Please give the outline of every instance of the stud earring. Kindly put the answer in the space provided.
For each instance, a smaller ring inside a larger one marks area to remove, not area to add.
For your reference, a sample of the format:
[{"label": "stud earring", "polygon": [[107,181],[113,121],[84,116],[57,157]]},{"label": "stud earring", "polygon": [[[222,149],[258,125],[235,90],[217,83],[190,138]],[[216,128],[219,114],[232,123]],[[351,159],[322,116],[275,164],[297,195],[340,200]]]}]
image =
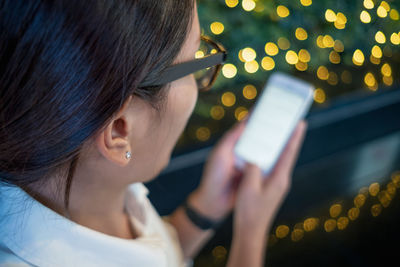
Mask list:
[{"label": "stud earring", "polygon": [[127,158],[125,159],[130,159],[131,157],[131,152],[129,151],[127,151],[125,157]]}]

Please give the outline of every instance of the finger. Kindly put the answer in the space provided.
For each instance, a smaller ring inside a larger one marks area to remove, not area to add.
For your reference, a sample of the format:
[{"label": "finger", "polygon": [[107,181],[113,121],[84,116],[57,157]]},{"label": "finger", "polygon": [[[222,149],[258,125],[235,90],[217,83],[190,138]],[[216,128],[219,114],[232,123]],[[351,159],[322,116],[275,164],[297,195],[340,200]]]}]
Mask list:
[{"label": "finger", "polygon": [[261,188],[262,180],[262,172],[261,168],[254,164],[249,162],[246,162],[243,175],[242,182],[245,186],[245,187],[260,188]]},{"label": "finger", "polygon": [[294,166],[297,159],[300,148],[306,132],[307,124],[303,119],[298,124],[289,141],[286,146],[273,170],[273,175],[290,174]]}]

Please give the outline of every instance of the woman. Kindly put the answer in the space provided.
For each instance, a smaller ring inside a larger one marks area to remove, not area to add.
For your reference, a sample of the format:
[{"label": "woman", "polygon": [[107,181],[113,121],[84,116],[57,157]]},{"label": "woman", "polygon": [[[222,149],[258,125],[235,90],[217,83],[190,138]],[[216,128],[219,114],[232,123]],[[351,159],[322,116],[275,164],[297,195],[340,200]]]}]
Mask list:
[{"label": "woman", "polygon": [[[0,177],[2,184],[0,191],[0,261],[1,265],[38,266],[178,266],[188,264],[214,232],[214,228],[234,208],[234,234],[227,266],[261,266],[268,233],[276,213],[290,186],[290,177],[305,130],[305,121],[300,123],[270,177],[263,178],[260,168],[248,163],[242,172],[234,168],[233,147],[244,128],[245,121],[238,123],[220,140],[207,160],[201,184],[188,198],[187,202],[167,217],[161,219],[146,196],[147,190],[142,183],[154,179],[168,163],[171,153],[195,106],[199,90],[212,84],[211,76],[195,79],[193,72],[211,66],[215,69],[223,60],[222,52],[206,60],[206,66],[193,65],[194,56],[199,47],[200,33],[196,2],[192,0],[127,0],[123,1],[99,0],[28,0],[24,1],[4,0],[0,3],[1,36],[0,41]],[[191,63],[171,71],[170,66],[185,62]]]}]

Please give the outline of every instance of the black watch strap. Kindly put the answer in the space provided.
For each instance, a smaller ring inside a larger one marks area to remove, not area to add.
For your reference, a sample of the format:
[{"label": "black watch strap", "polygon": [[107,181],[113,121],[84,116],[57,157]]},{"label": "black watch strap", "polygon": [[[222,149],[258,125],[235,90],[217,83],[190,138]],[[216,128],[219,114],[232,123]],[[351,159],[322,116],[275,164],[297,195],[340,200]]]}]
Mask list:
[{"label": "black watch strap", "polygon": [[222,222],[213,220],[201,214],[194,209],[189,205],[187,200],[186,200],[183,205],[186,214],[189,219],[198,227],[203,230],[213,229],[217,228],[220,224]]}]

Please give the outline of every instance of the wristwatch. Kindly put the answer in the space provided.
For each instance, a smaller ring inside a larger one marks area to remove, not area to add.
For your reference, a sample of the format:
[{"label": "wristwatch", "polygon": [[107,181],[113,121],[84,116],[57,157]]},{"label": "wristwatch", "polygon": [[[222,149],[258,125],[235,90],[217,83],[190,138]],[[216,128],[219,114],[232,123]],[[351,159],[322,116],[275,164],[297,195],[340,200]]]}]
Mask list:
[{"label": "wristwatch", "polygon": [[208,217],[201,214],[188,203],[188,199],[187,198],[183,204],[183,207],[187,216],[192,222],[194,224],[198,227],[203,230],[216,229],[222,222],[222,220],[217,221],[209,218]]}]

